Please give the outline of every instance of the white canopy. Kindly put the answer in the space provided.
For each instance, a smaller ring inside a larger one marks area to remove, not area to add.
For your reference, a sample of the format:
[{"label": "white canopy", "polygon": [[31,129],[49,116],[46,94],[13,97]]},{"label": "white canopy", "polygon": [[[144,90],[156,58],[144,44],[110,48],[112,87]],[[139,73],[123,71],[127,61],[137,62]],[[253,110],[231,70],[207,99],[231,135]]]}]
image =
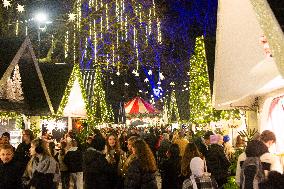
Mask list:
[{"label": "white canopy", "polygon": [[[249,0],[219,0],[218,11],[216,39],[216,49],[214,77],[213,98],[213,105],[218,109],[227,109],[242,106],[252,106],[256,97],[268,92],[284,87],[284,80],[280,72],[284,73],[282,57],[280,50],[283,54],[284,49],[282,48],[284,41],[278,39],[284,39],[283,33],[269,6],[265,0],[254,0],[254,2]],[[265,54],[264,47],[260,40],[262,35],[266,35],[273,57],[270,57]],[[266,20],[261,18],[260,11],[264,16],[268,17]],[[271,33],[268,32],[267,27],[271,27]]]}]

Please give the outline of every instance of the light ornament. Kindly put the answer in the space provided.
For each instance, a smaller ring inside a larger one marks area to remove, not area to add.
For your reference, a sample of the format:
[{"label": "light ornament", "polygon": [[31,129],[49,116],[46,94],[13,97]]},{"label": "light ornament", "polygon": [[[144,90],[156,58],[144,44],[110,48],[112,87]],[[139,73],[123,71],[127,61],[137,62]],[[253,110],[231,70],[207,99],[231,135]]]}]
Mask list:
[{"label": "light ornament", "polygon": [[157,85],[161,85],[161,82],[159,81],[158,80]]},{"label": "light ornament", "polygon": [[159,97],[160,95],[161,90],[158,88],[154,88],[153,91],[153,95],[154,93],[155,97]]},{"label": "light ornament", "polygon": [[148,74],[148,75],[152,75],[153,74],[151,69],[150,71],[149,69]]},{"label": "light ornament", "polygon": [[126,81],[125,86],[129,86],[129,85]]},{"label": "light ornament", "polygon": [[56,130],[59,130],[60,132],[65,131],[67,127],[66,122],[62,121],[58,121],[56,125],[57,125]]},{"label": "light ornament", "polygon": [[159,73],[159,76],[160,80],[164,80],[165,78],[163,74],[164,73]]},{"label": "light ornament", "polygon": [[7,9],[11,6],[11,1],[7,0],[3,0],[3,4],[4,8],[8,8]]},{"label": "light ornament", "polygon": [[114,81],[109,82],[112,84],[110,85],[114,85]]},{"label": "light ornament", "polygon": [[68,16],[68,20],[69,22],[73,22],[77,19],[76,18],[77,15],[73,13],[69,13]]},{"label": "light ornament", "polygon": [[147,77],[144,81],[145,83],[149,82],[149,79]]},{"label": "light ornament", "polygon": [[116,74],[118,76],[120,76],[120,72],[118,70]]},{"label": "light ornament", "polygon": [[139,89],[139,93],[142,93],[144,91],[140,90]]},{"label": "light ornament", "polygon": [[170,86],[174,86],[175,84],[176,83],[172,82],[171,81]]},{"label": "light ornament", "polygon": [[24,6],[24,5],[17,4],[17,9],[16,7],[17,11],[21,13],[25,11]]}]

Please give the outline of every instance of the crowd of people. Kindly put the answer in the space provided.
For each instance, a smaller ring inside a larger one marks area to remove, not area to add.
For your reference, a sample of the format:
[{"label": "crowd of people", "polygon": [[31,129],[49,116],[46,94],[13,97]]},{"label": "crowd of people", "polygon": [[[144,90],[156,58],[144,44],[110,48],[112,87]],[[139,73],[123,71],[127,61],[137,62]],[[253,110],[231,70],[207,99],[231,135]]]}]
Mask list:
[{"label": "crowd of people", "polygon": [[[30,130],[23,130],[22,136],[23,142],[15,149],[9,142],[9,133],[3,133],[0,142],[0,189],[54,189],[58,188],[67,189],[71,188],[80,189],[169,189],[212,189],[222,188],[231,174],[229,170],[234,149],[229,142],[229,136],[224,136],[208,131],[202,136],[194,137],[193,132],[184,129],[171,131],[160,127],[142,128],[120,128],[94,129],[92,135],[88,136],[84,144],[80,144],[74,131],[69,131],[60,141],[58,146],[47,137],[35,138]],[[273,132],[266,130],[253,140],[247,143],[242,140],[235,145],[239,148],[246,147],[244,152],[238,158],[236,177],[236,181],[241,189],[271,189],[284,187],[282,169],[279,159],[268,151],[275,142],[276,138]],[[161,187],[158,182],[158,174],[161,179]]]}]

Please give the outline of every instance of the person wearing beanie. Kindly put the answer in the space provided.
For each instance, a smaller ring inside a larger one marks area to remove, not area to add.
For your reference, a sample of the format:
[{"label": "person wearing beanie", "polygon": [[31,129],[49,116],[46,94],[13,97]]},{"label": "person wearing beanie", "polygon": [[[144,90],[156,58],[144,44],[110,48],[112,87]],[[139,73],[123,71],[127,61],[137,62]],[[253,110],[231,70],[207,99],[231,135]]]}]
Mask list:
[{"label": "person wearing beanie", "polygon": [[182,189],[197,189],[208,188],[217,189],[218,187],[218,186],[214,178],[211,178],[210,173],[207,173],[204,160],[199,157],[195,157],[191,160],[190,164],[191,174],[190,178],[186,179],[183,183]]},{"label": "person wearing beanie", "polygon": [[227,182],[228,173],[228,169],[230,165],[230,163],[228,159],[225,154],[224,149],[222,145],[223,141],[223,136],[222,136],[219,134],[214,134],[216,135],[211,135],[210,138],[211,145],[209,146],[208,153],[206,159],[208,170],[216,180],[218,184],[219,188],[220,187]]},{"label": "person wearing beanie", "polygon": [[226,157],[230,160],[231,160],[233,155],[235,151],[230,142],[229,143],[230,139],[229,135],[225,135],[224,137],[223,135],[223,141],[224,151],[226,155]]}]

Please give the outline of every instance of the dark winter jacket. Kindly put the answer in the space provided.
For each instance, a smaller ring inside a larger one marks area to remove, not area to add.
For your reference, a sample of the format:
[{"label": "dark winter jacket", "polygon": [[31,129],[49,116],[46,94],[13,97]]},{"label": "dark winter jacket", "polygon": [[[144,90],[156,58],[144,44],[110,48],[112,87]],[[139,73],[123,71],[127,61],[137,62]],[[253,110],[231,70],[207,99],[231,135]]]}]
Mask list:
[{"label": "dark winter jacket", "polygon": [[21,170],[19,169],[19,165],[16,161],[12,160],[11,162],[5,164],[1,162],[0,165],[0,188],[3,189],[20,189],[22,188],[21,183]]},{"label": "dark winter jacket", "polygon": [[77,149],[79,148],[73,147],[72,147],[66,154],[64,158],[64,162],[68,168],[69,173],[82,172],[82,160],[83,160],[82,156],[82,152]]},{"label": "dark winter jacket", "polygon": [[112,177],[110,167],[106,159],[104,154],[100,151],[98,151],[93,148],[88,148],[83,157],[83,170],[85,182],[85,189],[111,189],[109,179],[110,178]]},{"label": "dark winter jacket", "polygon": [[19,166],[19,168],[22,175],[23,174],[30,159],[30,155],[29,150],[31,146],[31,144],[27,144],[24,142],[23,142],[19,144],[15,152],[14,156],[14,160],[19,163],[20,168]]},{"label": "dark winter jacket", "polygon": [[140,163],[138,159],[134,159],[130,164],[125,177],[124,184],[124,189],[156,189],[158,188],[156,180],[156,173],[150,172],[144,172],[142,171]]},{"label": "dark winter jacket", "polygon": [[179,157],[177,158],[171,158],[163,161],[161,165],[161,169],[162,185],[162,189],[171,189],[175,188],[177,189],[181,187],[181,182],[179,178],[180,173],[181,169],[181,158]]},{"label": "dark winter jacket", "polygon": [[212,144],[209,146],[208,153],[206,159],[208,170],[216,180],[226,178],[228,175],[228,169],[230,165],[230,163],[228,159],[227,159],[222,146],[218,144]]}]

